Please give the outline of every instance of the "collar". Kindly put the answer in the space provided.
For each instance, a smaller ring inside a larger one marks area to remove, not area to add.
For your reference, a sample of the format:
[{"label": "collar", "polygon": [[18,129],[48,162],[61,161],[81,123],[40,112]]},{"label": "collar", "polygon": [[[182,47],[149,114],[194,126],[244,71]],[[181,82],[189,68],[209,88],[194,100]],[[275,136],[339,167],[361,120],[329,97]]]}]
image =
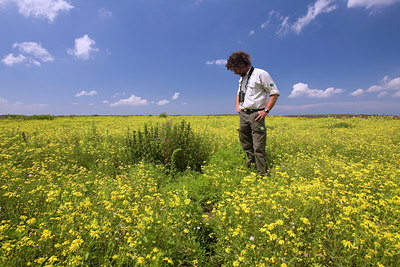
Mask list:
[{"label": "collar", "polygon": [[251,65],[249,69],[244,76],[241,76],[242,78],[249,77],[249,73],[251,72],[252,67]]},{"label": "collar", "polygon": [[249,74],[252,68],[252,67],[251,65],[245,76],[249,76]]},{"label": "collar", "polygon": [[246,74],[245,77],[247,77],[247,80],[249,80],[254,70],[254,68],[252,65]]}]

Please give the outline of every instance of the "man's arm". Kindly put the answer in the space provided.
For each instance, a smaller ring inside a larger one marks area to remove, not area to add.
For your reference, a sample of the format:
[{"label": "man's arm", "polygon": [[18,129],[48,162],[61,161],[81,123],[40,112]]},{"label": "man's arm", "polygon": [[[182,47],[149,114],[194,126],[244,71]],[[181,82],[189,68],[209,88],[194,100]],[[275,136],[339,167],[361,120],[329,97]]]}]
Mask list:
[{"label": "man's arm", "polygon": [[[274,106],[278,99],[279,95],[270,95],[266,106],[265,109],[268,109],[270,111]],[[260,110],[262,111],[258,111],[259,116],[255,119],[256,121],[264,119],[267,115],[268,113],[264,110]]]},{"label": "man's arm", "polygon": [[265,108],[266,109],[268,109],[270,111],[274,106],[277,101],[277,100],[279,96],[280,95],[271,95],[269,98],[268,102]]},{"label": "man's arm", "polygon": [[240,113],[241,112],[239,100],[239,96],[237,93],[236,102],[236,109],[237,113]]}]

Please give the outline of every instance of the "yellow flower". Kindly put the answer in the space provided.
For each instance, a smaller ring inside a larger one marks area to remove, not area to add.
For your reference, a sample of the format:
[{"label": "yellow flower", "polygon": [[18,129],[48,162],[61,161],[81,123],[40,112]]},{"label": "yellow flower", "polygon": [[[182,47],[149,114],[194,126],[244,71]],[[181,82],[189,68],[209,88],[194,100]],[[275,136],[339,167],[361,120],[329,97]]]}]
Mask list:
[{"label": "yellow flower", "polygon": [[27,223],[29,225],[34,224],[38,221],[34,218],[32,218],[28,220]]},{"label": "yellow flower", "polygon": [[78,238],[79,239],[75,239],[74,242],[73,240],[69,248],[69,250],[73,252],[79,249],[80,245],[83,244],[83,240]]},{"label": "yellow flower", "polygon": [[74,256],[76,257],[73,257],[72,261],[73,265],[77,265],[81,263],[81,261],[83,258],[79,256]]},{"label": "yellow flower", "polygon": [[48,240],[46,239],[51,238],[51,231],[44,229],[46,230],[43,230],[40,240]]},{"label": "yellow flower", "polygon": [[351,242],[346,240],[342,240],[342,243],[345,248],[349,247],[349,248],[353,247],[352,243]]},{"label": "yellow flower", "polygon": [[48,260],[48,262],[53,263],[56,261],[58,261],[58,258],[57,257],[53,255],[54,256],[51,256]]},{"label": "yellow flower", "polygon": [[173,260],[168,258],[169,257],[165,257],[163,260],[163,261],[167,261],[169,264],[173,264]]},{"label": "yellow flower", "polygon": [[74,195],[78,197],[80,197],[84,195],[80,192],[75,192],[77,191],[73,192],[73,196]]},{"label": "yellow flower", "polygon": [[145,259],[143,257],[139,257],[137,261],[137,264],[144,264],[145,263]]},{"label": "yellow flower", "polygon": [[16,232],[21,233],[25,231],[25,225],[18,225],[16,231]]},{"label": "yellow flower", "polygon": [[45,258],[41,257],[37,259],[33,262],[40,264],[44,263],[45,262]]},{"label": "yellow flower", "polygon": [[90,236],[96,239],[100,237],[99,232],[98,230],[91,230],[90,232]]},{"label": "yellow flower", "polygon": [[310,225],[310,223],[308,219],[306,218],[300,218],[300,219],[304,224],[309,225]]},{"label": "yellow flower", "polygon": [[10,251],[12,249],[12,245],[8,242],[4,243],[3,242],[2,248],[3,250]]}]

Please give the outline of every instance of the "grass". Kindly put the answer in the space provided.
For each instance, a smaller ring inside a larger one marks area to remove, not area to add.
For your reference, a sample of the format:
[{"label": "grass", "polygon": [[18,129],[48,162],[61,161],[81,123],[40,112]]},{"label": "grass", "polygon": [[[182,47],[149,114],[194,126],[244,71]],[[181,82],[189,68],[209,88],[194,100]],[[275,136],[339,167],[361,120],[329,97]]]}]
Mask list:
[{"label": "grass", "polygon": [[[0,119],[0,265],[5,266],[66,266],[114,266],[141,265],[164,266],[272,266],[308,265],[321,266],[396,266],[400,260],[399,220],[400,216],[400,172],[398,166],[400,159],[400,122],[389,117],[343,118],[328,117],[312,119],[301,118],[267,117],[267,148],[269,175],[260,180],[253,171],[246,169],[237,134],[238,116],[169,116],[165,118],[154,116],[109,117],[91,117],[57,117],[51,120],[28,120]],[[166,165],[139,161],[135,163],[127,160],[126,139],[128,131],[143,129],[144,124],[158,125],[169,122],[178,124],[183,120],[189,122],[192,130],[206,138],[210,146],[210,156],[198,172],[191,167],[181,172],[166,171]]]}]

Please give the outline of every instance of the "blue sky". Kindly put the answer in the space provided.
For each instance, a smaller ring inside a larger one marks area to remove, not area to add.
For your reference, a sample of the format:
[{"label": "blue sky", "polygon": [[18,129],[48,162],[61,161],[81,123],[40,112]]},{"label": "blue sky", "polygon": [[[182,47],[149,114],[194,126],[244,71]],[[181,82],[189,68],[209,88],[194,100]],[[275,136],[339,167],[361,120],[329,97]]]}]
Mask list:
[{"label": "blue sky", "polygon": [[163,112],[172,115],[234,114],[236,93],[239,77],[225,68],[225,61],[233,51],[243,50],[252,55],[253,66],[269,71],[281,93],[272,115],[350,113],[400,115],[400,0],[225,0],[120,0],[116,1],[96,0],[0,0],[0,114],[105,115],[157,115]]}]

